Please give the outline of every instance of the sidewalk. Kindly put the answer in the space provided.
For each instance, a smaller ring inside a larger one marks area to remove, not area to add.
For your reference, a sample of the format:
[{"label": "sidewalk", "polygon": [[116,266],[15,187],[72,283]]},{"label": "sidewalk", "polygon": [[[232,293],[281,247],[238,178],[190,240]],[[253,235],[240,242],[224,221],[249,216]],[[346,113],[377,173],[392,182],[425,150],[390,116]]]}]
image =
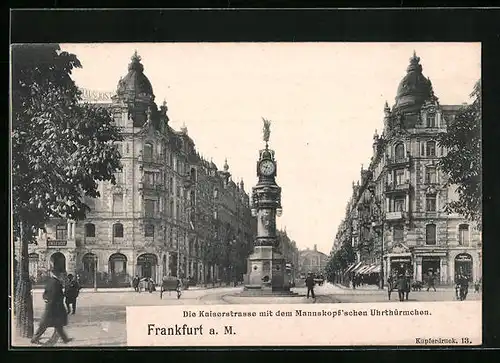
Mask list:
[{"label": "sidewalk", "polygon": [[[351,287],[347,287],[343,285],[336,283],[335,286],[344,290],[349,290],[354,292],[357,291],[387,291],[387,285],[384,285],[384,288],[382,289],[375,285],[365,285],[359,286],[354,289]],[[438,286],[436,287],[436,291],[451,291],[455,289],[454,286],[442,285],[443,286]],[[426,291],[427,287],[423,286],[425,287],[422,287],[421,291]]]},{"label": "sidewalk", "polygon": [[[121,292],[134,292],[134,289],[131,287],[117,287],[115,288],[97,288],[97,291],[94,290],[94,288],[82,288],[79,293],[98,293]],[[191,286],[186,290],[205,290],[217,288],[222,288],[231,287],[233,286],[217,285],[213,286],[210,284],[206,286],[201,285]],[[32,289],[32,293],[44,293],[44,288],[37,287]],[[159,290],[159,286],[156,286],[157,290]]]},{"label": "sidewalk", "polygon": [[[49,328],[40,340],[42,344],[32,344],[29,338],[25,338],[17,336],[16,332],[12,331],[12,347],[29,347],[34,348],[38,347],[42,348],[49,347],[62,347],[93,346],[126,346],[127,337],[126,336],[126,323],[113,322],[109,323],[102,323],[101,326],[93,325],[71,324],[64,328],[69,337],[74,339],[66,344],[60,340],[54,344],[50,343],[49,340],[53,332],[53,328]],[[38,328],[36,324],[35,329]]]}]

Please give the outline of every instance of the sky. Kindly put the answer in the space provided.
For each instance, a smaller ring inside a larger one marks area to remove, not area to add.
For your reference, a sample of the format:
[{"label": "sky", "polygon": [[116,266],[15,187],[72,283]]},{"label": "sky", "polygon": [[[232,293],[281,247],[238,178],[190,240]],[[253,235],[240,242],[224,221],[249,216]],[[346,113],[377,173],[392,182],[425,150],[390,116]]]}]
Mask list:
[{"label": "sky", "polygon": [[435,93],[441,104],[461,104],[468,101],[474,84],[481,76],[481,43],[119,43],[95,44],[62,44],[60,48],[77,55],[83,67],[74,71],[72,76],[79,87],[113,93],[120,78],[127,74],[127,66],[136,49],[142,60],[145,74],[151,82],[157,105],[166,100],[171,126],[178,131],[184,123],[200,154],[216,163],[221,170],[226,157],[234,181],[244,180],[247,193],[257,183],[256,164],[259,149],[263,149],[262,132],[262,117],[271,120],[270,148],[275,150],[278,163],[277,183],[282,187],[283,215],[277,219],[277,227],[286,230],[291,239],[295,240],[300,249],[317,247],[319,251],[329,254],[338,227],[345,215],[346,205],[352,193],[352,182],[359,180],[361,165],[368,166],[372,152],[372,138],[376,128],[380,133],[383,123],[383,111],[385,100],[392,107],[399,82],[404,76],[414,50],[420,58],[424,75],[431,79]]}]

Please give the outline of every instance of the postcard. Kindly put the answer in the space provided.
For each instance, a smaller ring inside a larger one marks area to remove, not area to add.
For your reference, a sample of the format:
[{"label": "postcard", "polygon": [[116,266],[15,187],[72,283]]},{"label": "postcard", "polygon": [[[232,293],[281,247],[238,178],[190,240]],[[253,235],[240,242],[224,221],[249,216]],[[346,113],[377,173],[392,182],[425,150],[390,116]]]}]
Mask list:
[{"label": "postcard", "polygon": [[13,44],[11,48],[11,124],[13,248],[11,252],[12,347],[74,347],[360,346],[479,346],[482,342],[481,133],[481,43],[339,43],[335,42],[285,43],[127,43]]}]

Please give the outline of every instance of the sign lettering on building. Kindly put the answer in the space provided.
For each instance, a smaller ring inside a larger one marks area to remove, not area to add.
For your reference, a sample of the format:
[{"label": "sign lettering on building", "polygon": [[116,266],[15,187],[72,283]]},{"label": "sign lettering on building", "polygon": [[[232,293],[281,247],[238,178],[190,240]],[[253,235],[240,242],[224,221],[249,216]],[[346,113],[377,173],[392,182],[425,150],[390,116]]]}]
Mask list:
[{"label": "sign lettering on building", "polygon": [[82,100],[83,102],[94,103],[110,103],[114,94],[113,92],[106,92],[91,90],[83,88],[79,88],[82,93]]},{"label": "sign lettering on building", "polygon": [[48,240],[47,242],[47,246],[50,247],[58,247],[65,246],[67,245],[67,241],[65,240]]},{"label": "sign lettering on building", "polygon": [[458,261],[471,261],[472,259],[470,255],[466,254],[461,254],[457,255],[455,259]]}]

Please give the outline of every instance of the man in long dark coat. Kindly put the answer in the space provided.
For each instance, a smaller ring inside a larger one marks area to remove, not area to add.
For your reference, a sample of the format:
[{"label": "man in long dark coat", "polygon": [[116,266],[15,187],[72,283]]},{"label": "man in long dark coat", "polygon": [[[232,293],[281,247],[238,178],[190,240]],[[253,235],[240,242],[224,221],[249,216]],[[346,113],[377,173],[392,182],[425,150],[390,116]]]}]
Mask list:
[{"label": "man in long dark coat", "polygon": [[67,309],[67,313],[70,314],[71,312],[71,306],[72,308],[72,314],[75,314],[76,310],[76,304],[77,298],[79,294],[80,288],[80,286],[78,282],[71,273],[68,276],[68,281],[65,290],[65,297],[66,297],[65,301]]},{"label": "man in long dark coat", "polygon": [[307,289],[307,299],[309,298],[309,294],[311,294],[312,298],[315,299],[315,295],[314,290],[315,283],[313,274],[310,271],[309,273],[305,281],[305,282]]},{"label": "man in long dark coat", "polygon": [[406,287],[406,279],[404,275],[402,274],[400,274],[397,279],[395,285],[395,287],[398,291],[398,296],[400,301],[404,301],[405,297]]},{"label": "man in long dark coat", "polygon": [[31,341],[34,344],[38,344],[41,337],[49,327],[54,327],[55,331],[51,339],[54,343],[60,336],[65,344],[72,340],[66,334],[63,327],[67,325],[68,320],[67,315],[67,311],[64,305],[64,296],[63,283],[59,273],[51,272],[51,275],[45,286],[45,290],[43,294],[43,298],[45,302],[45,311],[43,315],[38,328]]}]

